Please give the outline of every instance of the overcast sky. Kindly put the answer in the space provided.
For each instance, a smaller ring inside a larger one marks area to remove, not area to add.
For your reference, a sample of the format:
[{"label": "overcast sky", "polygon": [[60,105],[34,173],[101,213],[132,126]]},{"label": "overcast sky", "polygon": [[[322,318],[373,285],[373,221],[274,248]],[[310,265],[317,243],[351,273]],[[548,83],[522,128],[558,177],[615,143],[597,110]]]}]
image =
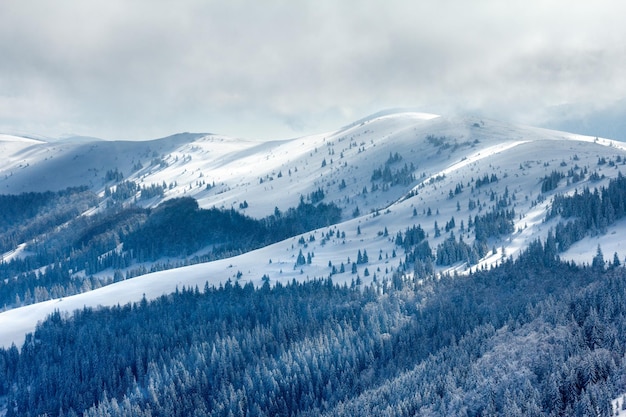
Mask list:
[{"label": "overcast sky", "polygon": [[206,132],[261,139],[293,137],[335,129],[381,109],[405,107],[446,115],[466,114],[536,125],[555,125],[562,119],[580,120],[613,108],[626,97],[626,2],[601,0],[477,0],[375,1],[369,0],[265,1],[157,0],[5,0],[0,2],[0,131],[58,136],[71,133],[113,139],[148,139],[183,131]]}]

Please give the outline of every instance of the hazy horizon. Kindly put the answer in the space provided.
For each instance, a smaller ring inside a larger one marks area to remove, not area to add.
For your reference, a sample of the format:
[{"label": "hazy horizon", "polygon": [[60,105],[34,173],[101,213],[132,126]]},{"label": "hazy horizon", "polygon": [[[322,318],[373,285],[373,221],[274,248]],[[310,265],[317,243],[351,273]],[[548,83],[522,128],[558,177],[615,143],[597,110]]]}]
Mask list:
[{"label": "hazy horizon", "polygon": [[626,4],[605,0],[591,4],[556,1],[485,1],[477,5],[457,0],[408,2],[259,2],[238,1],[221,3],[187,0],[175,3],[115,0],[80,3],[36,1],[28,2],[5,2],[0,5],[0,131],[56,137],[74,135],[114,139],[152,139],[180,132],[209,132],[254,139],[283,139],[332,130],[380,110],[406,107],[443,115],[472,115],[519,123],[578,131],[603,129],[614,137],[626,131],[620,120],[626,97],[626,80],[622,74],[626,58],[626,29],[621,20]]}]

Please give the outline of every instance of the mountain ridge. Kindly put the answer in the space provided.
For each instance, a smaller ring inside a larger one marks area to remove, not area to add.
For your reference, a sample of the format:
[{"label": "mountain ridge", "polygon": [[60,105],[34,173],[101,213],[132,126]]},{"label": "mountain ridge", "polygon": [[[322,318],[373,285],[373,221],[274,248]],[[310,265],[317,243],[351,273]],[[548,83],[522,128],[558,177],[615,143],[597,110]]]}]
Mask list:
[{"label": "mountain ridge", "polygon": [[[25,332],[34,330],[36,323],[54,310],[70,311],[83,305],[112,305],[154,297],[185,287],[222,284],[231,279],[260,286],[266,276],[272,283],[332,277],[334,282],[350,285],[353,281],[380,286],[388,285],[395,273],[402,271],[412,252],[397,245],[397,235],[419,225],[432,249],[435,274],[464,273],[493,266],[518,253],[536,239],[545,240],[560,219],[545,219],[554,194],[570,194],[585,187],[598,188],[617,176],[626,158],[626,146],[616,141],[469,117],[447,117],[404,112],[371,116],[333,132],[285,140],[261,142],[208,134],[183,134],[148,142],[106,142],[71,144],[32,144],[2,157],[8,162],[0,172],[0,190],[47,191],[51,188],[84,185],[102,201],[88,213],[95,213],[113,203],[107,195],[128,181],[137,185],[135,193],[115,204],[134,204],[150,209],[169,199],[192,196],[202,209],[234,210],[257,220],[296,207],[300,202],[318,199],[341,208],[341,221],[335,225],[311,231],[238,256],[128,279],[75,295],[0,312],[0,345],[18,343]],[[465,261],[437,264],[437,253],[447,241],[460,239],[471,248],[477,240],[469,226],[470,221],[501,209],[514,210],[511,233],[490,236],[483,244],[489,250],[472,265]],[[625,224],[620,220],[602,233],[586,237],[560,256],[579,262],[590,262],[599,245],[624,260],[626,249],[616,237]],[[164,184],[161,195],[142,199],[140,188]],[[363,251],[370,254],[368,262],[357,265],[354,275],[347,269]],[[553,189],[542,191],[542,186],[554,171],[561,174]],[[108,268],[93,275],[104,282],[117,271]],[[298,265],[299,253],[315,253],[310,264]],[[84,277],[87,272],[73,271],[75,277]],[[43,181],[53,171],[58,178]],[[346,266],[347,272],[339,273],[340,266]],[[403,273],[416,274],[417,269]]]}]

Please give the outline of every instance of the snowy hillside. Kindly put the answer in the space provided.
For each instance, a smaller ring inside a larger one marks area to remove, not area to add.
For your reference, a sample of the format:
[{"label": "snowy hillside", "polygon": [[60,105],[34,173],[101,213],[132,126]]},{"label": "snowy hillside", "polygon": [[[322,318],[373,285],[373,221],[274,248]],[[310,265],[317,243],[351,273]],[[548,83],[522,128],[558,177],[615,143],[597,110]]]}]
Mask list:
[{"label": "snowy hillside", "polygon": [[[263,142],[201,134],[183,134],[147,142],[68,141],[46,142],[1,135],[0,191],[5,194],[63,189],[69,186],[86,185],[103,200],[82,215],[91,215],[106,206],[110,194],[124,181],[132,181],[140,187],[162,187],[162,195],[141,199],[139,190],[123,203],[155,208],[162,201],[179,197],[194,197],[202,208],[232,209],[258,220],[297,206],[302,201],[333,203],[341,209],[341,222],[230,258],[143,275],[69,297],[30,304],[0,313],[0,345],[20,344],[37,322],[55,310],[67,312],[85,306],[121,304],[172,292],[177,288],[224,284],[229,279],[261,285],[264,276],[271,283],[329,277],[346,285],[371,284],[383,289],[407,261],[407,250],[397,243],[397,237],[416,225],[422,229],[431,248],[435,273],[457,272],[462,273],[498,264],[504,257],[515,256],[537,238],[544,240],[561,218],[546,219],[553,196],[607,185],[626,165],[626,147],[620,142],[472,118],[450,118],[418,113],[397,113],[368,118],[338,131],[287,140]],[[446,241],[462,239],[470,248],[478,238],[470,225],[477,218],[500,209],[514,212],[512,231],[480,240],[487,249],[476,261],[437,261],[437,251]],[[615,253],[622,262],[626,256],[626,246],[619,241],[626,219],[608,226],[604,233],[590,234],[561,254],[561,258],[590,263],[600,245],[607,259]],[[114,274],[113,268],[95,274],[104,280]],[[20,255],[18,250],[5,253],[4,261]],[[299,253],[311,258],[299,263]],[[417,267],[405,274],[418,273]]]}]

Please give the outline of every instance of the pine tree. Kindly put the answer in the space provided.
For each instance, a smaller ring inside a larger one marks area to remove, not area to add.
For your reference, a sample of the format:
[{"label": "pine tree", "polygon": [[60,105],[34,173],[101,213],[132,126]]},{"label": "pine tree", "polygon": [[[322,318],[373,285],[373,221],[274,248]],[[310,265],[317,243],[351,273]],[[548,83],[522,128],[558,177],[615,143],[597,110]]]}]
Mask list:
[{"label": "pine tree", "polygon": [[599,271],[603,271],[604,269],[605,264],[603,254],[600,246],[598,243],[596,254],[593,259],[592,262],[592,268],[595,270]]},{"label": "pine tree", "polygon": [[301,249],[300,248],[296,263],[296,266],[300,266],[305,264],[307,263],[307,259],[304,256]]}]

